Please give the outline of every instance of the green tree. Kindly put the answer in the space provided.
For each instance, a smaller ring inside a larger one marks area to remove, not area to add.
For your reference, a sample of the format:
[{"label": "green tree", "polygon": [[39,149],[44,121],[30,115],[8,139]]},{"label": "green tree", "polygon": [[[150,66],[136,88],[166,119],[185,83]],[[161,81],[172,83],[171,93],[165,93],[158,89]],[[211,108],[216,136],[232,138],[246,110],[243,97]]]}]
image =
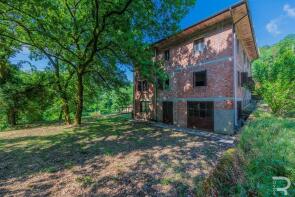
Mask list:
[{"label": "green tree", "polygon": [[256,83],[257,81],[256,89],[257,93],[261,95],[267,104],[268,103],[273,112],[277,114],[282,115],[290,111],[295,108],[295,54],[293,46],[295,45],[295,35],[290,35],[280,42],[270,47],[265,47],[260,50],[261,51],[260,58],[254,62],[253,67],[253,73]]},{"label": "green tree", "polygon": [[0,114],[6,114],[7,118],[7,122],[10,126],[14,126],[20,118],[20,113],[27,113],[29,116],[28,120],[40,120],[41,114],[44,109],[46,98],[45,84],[44,75],[37,72],[32,73],[28,73],[21,71],[17,67],[10,65],[7,70],[7,74],[9,77],[2,81],[0,88]]},{"label": "green tree", "polygon": [[154,52],[149,51],[148,45],[149,41],[161,38],[175,32],[178,28],[179,21],[187,12],[189,7],[194,4],[194,0],[153,0],[145,1],[123,0],[111,1],[89,0],[4,0],[0,2],[1,17],[2,25],[8,27],[5,32],[0,32],[0,36],[12,39],[24,45],[28,45],[37,49],[41,52],[55,58],[72,67],[75,72],[76,86],[76,108],[75,123],[80,125],[83,108],[84,82],[85,74],[94,70],[104,83],[109,83],[116,75],[108,79],[101,73],[102,68],[107,65],[107,69],[114,68],[117,63],[132,64],[136,66],[146,67],[152,64],[151,60]]}]

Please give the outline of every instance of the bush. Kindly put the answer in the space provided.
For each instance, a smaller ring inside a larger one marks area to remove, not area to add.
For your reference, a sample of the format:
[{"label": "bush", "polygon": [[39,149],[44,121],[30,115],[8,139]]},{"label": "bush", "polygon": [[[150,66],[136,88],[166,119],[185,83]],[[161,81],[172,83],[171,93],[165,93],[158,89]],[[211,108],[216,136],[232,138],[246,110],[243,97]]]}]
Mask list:
[{"label": "bush", "polygon": [[[216,167],[209,177],[203,182],[203,191],[206,195],[213,196],[273,196],[273,176],[283,176],[289,178],[293,184],[295,180],[295,120],[291,118],[284,118],[276,117],[268,112],[259,109],[245,126],[241,134],[237,148],[228,150],[220,160]],[[294,185],[289,190],[290,193],[294,194]]]},{"label": "bush", "polygon": [[288,177],[293,182],[295,182],[295,156],[294,152],[295,148],[295,119],[279,118],[264,112],[257,112],[256,116],[257,118],[249,123],[244,130],[241,136],[239,145],[238,146],[239,151],[244,155],[245,160],[244,170],[246,178],[246,183],[245,188],[257,191],[260,196],[269,196],[273,194],[273,183],[272,176],[281,176]]}]

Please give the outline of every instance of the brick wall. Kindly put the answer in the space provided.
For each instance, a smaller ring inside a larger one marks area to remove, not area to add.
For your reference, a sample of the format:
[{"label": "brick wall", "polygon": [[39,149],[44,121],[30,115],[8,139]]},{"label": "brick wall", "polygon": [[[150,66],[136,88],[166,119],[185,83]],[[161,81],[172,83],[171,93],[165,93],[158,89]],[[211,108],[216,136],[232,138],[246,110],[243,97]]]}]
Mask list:
[{"label": "brick wall", "polygon": [[[147,92],[141,92],[135,91],[135,118],[145,119],[146,117],[162,121],[162,115],[163,117],[162,106],[162,101],[172,101],[174,110],[173,116],[175,125],[182,127],[187,127],[187,101],[195,100],[199,101],[210,101],[214,102],[214,110],[216,110],[216,115],[217,119],[225,114],[220,121],[216,123],[216,127],[225,128],[224,132],[227,133],[233,128],[233,111],[234,107],[233,102],[233,83],[234,79],[233,68],[233,35],[232,24],[227,21],[209,28],[187,39],[166,47],[157,50],[157,55],[154,59],[163,61],[165,50],[170,50],[170,57],[169,61],[165,61],[165,70],[169,76],[170,80],[170,88],[167,90],[157,90],[157,103],[155,103],[154,88],[151,84]],[[193,73],[199,71],[207,70],[207,85],[202,87],[194,87],[193,80]],[[237,55],[237,70],[241,72],[250,71],[250,66],[243,62],[242,47],[240,43]],[[207,50],[202,53],[194,52],[193,47],[194,41],[203,37]],[[151,100],[150,110],[152,111],[148,114],[143,114],[139,113],[139,106],[141,100]],[[249,92],[242,87],[238,87],[237,97],[243,101],[243,105],[249,98]],[[138,74],[135,75],[135,86],[137,87]]]}]

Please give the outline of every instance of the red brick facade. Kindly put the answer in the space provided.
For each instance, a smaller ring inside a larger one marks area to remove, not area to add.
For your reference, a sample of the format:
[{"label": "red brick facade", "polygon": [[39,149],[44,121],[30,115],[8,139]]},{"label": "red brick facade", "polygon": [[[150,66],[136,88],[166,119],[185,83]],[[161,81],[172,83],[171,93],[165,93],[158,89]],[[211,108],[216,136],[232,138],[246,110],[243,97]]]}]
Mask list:
[{"label": "red brick facade", "polygon": [[[244,107],[251,100],[251,94],[247,89],[236,84],[236,98],[234,92],[234,77],[240,78],[234,75],[234,69],[236,69],[237,73],[246,72],[250,73],[250,64],[246,55],[244,56],[243,46],[237,40],[234,45],[234,32],[232,20],[224,20],[199,32],[195,32],[191,37],[161,48],[156,48],[156,61],[164,59],[165,51],[169,50],[170,56],[169,60],[165,62],[165,70],[169,76],[170,88],[166,90],[155,89],[153,84],[149,84],[148,91],[138,91],[139,74],[135,75],[134,113],[136,119],[152,119],[158,121],[162,121],[163,114],[162,107],[162,101],[173,101],[173,124],[182,127],[187,127],[187,117],[188,115],[187,102],[192,101],[208,101],[214,103],[214,131],[225,133],[231,133],[234,129],[234,117],[235,101],[242,101]],[[205,86],[194,86],[194,73],[198,71],[206,71],[207,82]],[[194,50],[194,42],[200,38],[204,40],[205,48],[204,52],[198,52]],[[149,106],[149,112],[140,112],[140,101],[150,101]],[[236,53],[233,52],[235,47]]]}]

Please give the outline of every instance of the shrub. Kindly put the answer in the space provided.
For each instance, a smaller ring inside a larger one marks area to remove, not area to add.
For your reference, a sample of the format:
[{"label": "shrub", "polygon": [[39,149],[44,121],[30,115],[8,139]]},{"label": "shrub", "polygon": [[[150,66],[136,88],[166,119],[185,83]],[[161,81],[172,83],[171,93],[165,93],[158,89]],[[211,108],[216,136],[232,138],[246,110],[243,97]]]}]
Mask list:
[{"label": "shrub", "polygon": [[[209,196],[273,196],[273,181],[272,177],[277,176],[283,176],[289,178],[293,184],[295,180],[295,120],[291,118],[284,118],[275,116],[266,111],[259,109],[253,116],[243,129],[236,149],[229,149],[220,160],[213,172],[210,175],[203,183],[202,188],[203,195],[205,194]],[[290,193],[295,194],[293,185],[289,190]]]}]

